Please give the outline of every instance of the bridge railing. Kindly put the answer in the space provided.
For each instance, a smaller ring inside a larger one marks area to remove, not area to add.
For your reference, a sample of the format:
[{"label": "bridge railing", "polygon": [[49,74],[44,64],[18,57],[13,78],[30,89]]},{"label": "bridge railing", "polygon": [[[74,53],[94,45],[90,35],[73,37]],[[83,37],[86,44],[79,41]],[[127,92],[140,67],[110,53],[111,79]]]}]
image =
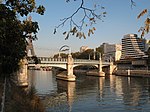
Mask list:
[{"label": "bridge railing", "polygon": [[65,58],[53,58],[43,57],[39,57],[37,58],[41,61],[60,61],[58,62],[62,61],[60,62],[66,62],[68,60]]},{"label": "bridge railing", "polygon": [[[43,64],[56,63],[67,63],[67,59],[65,58],[57,58],[43,57],[38,57],[38,60],[40,60],[40,63]],[[78,64],[76,63],[84,64],[82,63],[86,64],[84,63],[89,64],[99,64],[99,60],[94,60],[80,59],[74,59],[74,63]],[[105,65],[109,65],[111,63],[109,62],[101,62]],[[31,62],[34,60],[28,60],[28,63],[32,64],[33,63],[35,62]]]}]

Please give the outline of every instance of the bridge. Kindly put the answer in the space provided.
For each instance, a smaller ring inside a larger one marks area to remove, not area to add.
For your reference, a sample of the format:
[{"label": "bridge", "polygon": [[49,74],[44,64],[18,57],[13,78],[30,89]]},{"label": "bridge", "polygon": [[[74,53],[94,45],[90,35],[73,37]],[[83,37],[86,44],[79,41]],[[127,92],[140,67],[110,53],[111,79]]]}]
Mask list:
[{"label": "bridge", "polygon": [[[109,66],[110,64],[106,62],[102,62],[101,57],[101,53],[98,52],[99,54],[99,58],[98,62],[97,60],[91,60],[73,59],[71,53],[71,48],[69,46],[66,45],[62,46],[59,50],[59,58],[57,59],[45,57],[38,57],[38,60],[40,60],[40,63],[38,64],[34,64],[29,60],[27,60],[27,65],[25,66],[32,67],[36,67],[34,66],[41,67],[58,67],[62,68],[67,69],[67,72],[64,73],[64,72],[57,75],[56,78],[59,79],[70,81],[75,81],[75,77],[76,78],[74,74],[73,73],[73,68],[76,66],[85,65],[89,65],[96,66],[98,69],[98,74],[95,75],[100,76],[105,76],[105,74],[102,70],[102,67],[105,66]],[[27,51],[28,54],[28,51],[31,51],[32,56],[36,56],[35,55],[33,47],[32,40],[31,37],[28,42]],[[68,53],[68,57],[69,58],[65,59],[60,58],[60,52],[64,51],[62,52],[66,51],[70,51]],[[96,52],[98,51],[94,51]]]},{"label": "bridge", "polygon": [[38,60],[40,60],[40,63],[38,64],[33,64],[33,62],[29,60],[28,61],[28,67],[36,67],[34,66],[43,67],[58,67],[62,68],[67,69],[67,72],[64,73],[64,72],[60,74],[58,74],[56,78],[59,79],[70,81],[75,81],[75,75],[73,73],[73,68],[77,66],[84,65],[90,65],[95,66],[97,67],[99,72],[98,72],[97,76],[105,76],[105,74],[102,70],[102,67],[105,66],[110,66],[110,63],[108,62],[102,62],[101,58],[98,60],[94,60],[78,59],[73,59],[71,54],[69,54],[67,59],[61,58],[59,58],[55,59],[57,58],[42,57],[38,57]]},{"label": "bridge", "polygon": [[[31,60],[28,61],[28,67],[36,67],[34,66],[43,67],[58,67],[62,68],[67,69],[67,66],[66,66],[68,62],[68,59],[64,58],[57,58],[43,57],[39,57],[37,58],[41,61],[40,62],[39,64],[33,64],[35,63]],[[99,61],[100,60],[94,60],[80,59],[74,59],[74,61],[73,68],[77,66],[84,65],[89,65],[96,66],[98,69]],[[110,62],[102,62],[102,67],[105,66],[109,66],[110,64]]]}]

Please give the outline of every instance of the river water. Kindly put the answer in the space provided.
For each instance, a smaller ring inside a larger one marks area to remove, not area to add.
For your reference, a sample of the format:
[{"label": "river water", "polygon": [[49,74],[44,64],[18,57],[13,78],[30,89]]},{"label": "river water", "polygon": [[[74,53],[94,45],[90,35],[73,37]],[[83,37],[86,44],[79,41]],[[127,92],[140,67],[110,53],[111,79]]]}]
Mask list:
[{"label": "river water", "polygon": [[133,78],[117,76],[95,77],[87,76],[83,74],[80,74],[76,75],[77,80],[75,81],[77,82],[69,82],[60,80],[56,80],[56,75],[54,74],[50,71],[29,71],[29,75],[30,85],[34,86],[36,90],[38,95],[41,97],[44,104],[46,108],[46,112],[149,112],[150,110],[150,78],[141,78],[131,77]]}]

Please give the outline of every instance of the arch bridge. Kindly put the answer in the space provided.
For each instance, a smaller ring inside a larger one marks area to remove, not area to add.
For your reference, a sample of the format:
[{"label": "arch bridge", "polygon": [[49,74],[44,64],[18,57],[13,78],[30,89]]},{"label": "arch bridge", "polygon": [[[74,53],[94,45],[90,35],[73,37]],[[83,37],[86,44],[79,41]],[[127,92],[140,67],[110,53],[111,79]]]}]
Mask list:
[{"label": "arch bridge", "polygon": [[[43,57],[39,57],[37,58],[41,61],[40,62],[39,64],[35,64],[31,61],[29,59],[28,63],[28,67],[32,67],[36,66],[43,67],[58,67],[62,68],[67,69],[67,67],[68,59],[64,58],[55,58]],[[80,59],[74,59],[73,62],[74,60],[73,64],[73,68],[77,66],[84,65],[90,65],[98,67],[99,63],[100,63],[99,60],[94,60]],[[110,64],[110,62],[102,62],[102,67],[105,66],[109,66]]]},{"label": "arch bridge", "polygon": [[56,58],[58,59],[54,58],[44,57],[39,57],[37,58],[41,61],[40,62],[39,64],[32,64],[34,63],[29,60],[28,61],[28,67],[36,67],[34,66],[43,67],[58,67],[62,68],[67,69],[67,73],[64,74],[66,75],[62,74],[57,75],[57,77],[56,78],[69,81],[73,81],[75,80],[75,76],[73,74],[73,68],[77,66],[84,65],[90,65],[98,67],[100,75],[100,76],[104,76],[104,73],[102,71],[102,67],[104,66],[108,66],[111,64],[108,62],[102,62],[101,58],[98,60],[94,60],[78,59],[74,59],[73,60],[72,55],[68,55],[68,58],[67,59],[61,58]]}]

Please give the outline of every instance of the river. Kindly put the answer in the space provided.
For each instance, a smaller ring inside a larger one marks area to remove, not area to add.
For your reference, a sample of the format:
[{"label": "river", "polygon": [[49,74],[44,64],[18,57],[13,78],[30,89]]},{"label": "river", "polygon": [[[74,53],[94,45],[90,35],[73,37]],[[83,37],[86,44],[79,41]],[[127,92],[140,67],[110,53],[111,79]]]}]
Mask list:
[{"label": "river", "polygon": [[56,80],[56,75],[54,74],[50,71],[29,71],[29,77],[30,85],[34,86],[36,90],[38,95],[41,97],[44,104],[46,108],[46,112],[149,112],[150,110],[150,78],[141,78],[131,77],[133,78],[127,77],[115,76],[97,77],[87,76],[83,74],[80,74],[76,75],[76,82],[69,82],[60,80]]}]

